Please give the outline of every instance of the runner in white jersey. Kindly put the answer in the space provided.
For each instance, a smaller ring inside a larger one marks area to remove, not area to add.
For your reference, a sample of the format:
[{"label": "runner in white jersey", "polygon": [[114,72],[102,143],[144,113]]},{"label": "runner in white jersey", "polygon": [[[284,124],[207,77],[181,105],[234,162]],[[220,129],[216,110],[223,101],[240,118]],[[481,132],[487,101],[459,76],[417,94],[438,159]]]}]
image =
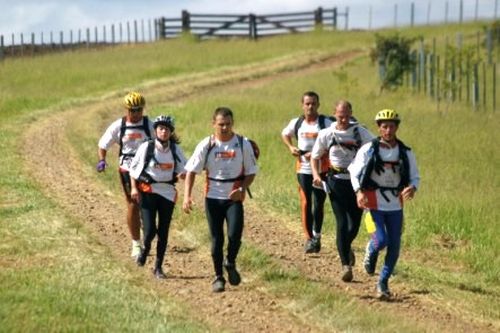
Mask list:
[{"label": "runner in white jersey", "polygon": [[[212,240],[211,252],[215,273],[215,279],[212,283],[212,291],[221,292],[225,290],[225,279],[223,275],[223,267],[227,269],[229,284],[238,285],[241,281],[240,275],[236,268],[236,259],[240,248],[244,222],[243,202],[246,189],[251,185],[258,170],[253,149],[249,141],[233,132],[233,113],[229,108],[220,107],[215,110],[212,121],[215,133],[201,141],[197,146],[193,154],[186,164],[186,176],[183,209],[187,214],[193,209],[192,189],[196,175],[206,169],[205,210]],[[228,245],[226,259],[224,260],[223,250],[224,242],[224,221],[227,222]]]},{"label": "runner in white jersey", "polygon": [[[158,235],[154,273],[157,278],[162,279],[166,278],[162,266],[167,246],[169,229],[177,195],[175,184],[178,178],[185,178],[184,167],[186,160],[179,144],[179,140],[175,132],[175,125],[172,117],[160,115],[155,119],[154,124],[156,139],[144,143],[139,147],[130,167],[131,185],[131,198],[140,204],[143,219],[144,235],[144,247],[137,259],[138,266],[144,266],[150,251],[153,239]],[[158,223],[156,223],[156,215],[158,215]]]},{"label": "runner in white jersey", "polygon": [[381,269],[377,286],[378,297],[384,300],[391,298],[388,282],[399,257],[403,224],[403,202],[413,198],[419,185],[420,179],[415,157],[411,149],[398,139],[396,135],[400,122],[399,116],[394,110],[385,109],[378,112],[375,118],[380,136],[363,146],[358,152],[354,161],[349,167],[352,185],[356,193],[357,204],[361,208],[369,210],[375,224],[375,231],[367,245],[364,261],[364,267],[367,273],[371,275],[375,273],[378,255],[382,249],[387,248],[384,264]]},{"label": "runner in white jersey", "polygon": [[124,103],[127,113],[124,117],[118,119],[111,124],[100,139],[98,145],[98,153],[99,161],[96,166],[97,172],[103,172],[107,166],[106,160],[107,152],[114,144],[118,144],[120,148],[119,153],[119,171],[120,179],[127,203],[127,223],[132,240],[132,251],[131,256],[135,258],[139,255],[141,250],[140,235],[140,229],[141,225],[138,204],[130,197],[131,185],[129,171],[130,163],[138,148],[142,143],[148,140],[152,137],[154,131],[152,122],[146,116],[142,116],[145,105],[145,99],[139,92],[129,92],[124,99]]},{"label": "runner in white jersey", "polygon": [[[305,253],[318,253],[321,248],[321,236],[324,214],[324,204],[326,197],[326,193],[320,188],[314,188],[310,161],[312,149],[315,143],[318,134],[321,129],[330,127],[332,121],[330,118],[318,113],[319,104],[319,95],[311,91],[304,93],[301,100],[303,113],[301,117],[292,119],[287,126],[283,129],[281,134],[283,142],[287,147],[292,155],[296,158],[296,170],[299,187],[302,226],[306,240],[305,249]],[[325,172],[328,165],[324,162]],[[296,146],[292,143],[295,138]]]},{"label": "runner in white jersey", "polygon": [[357,206],[355,194],[352,187],[347,169],[361,145],[375,138],[369,131],[352,120],[352,105],[347,101],[341,100],[336,103],[335,110],[335,116],[336,120],[331,127],[320,131],[312,152],[313,183],[319,186],[322,182],[319,166],[320,159],[324,156],[328,156],[330,165],[326,183],[329,191],[329,196],[336,223],[336,244],[343,270],[341,278],[345,283],[353,280],[352,267],[356,261],[351,245],[359,230],[363,210]]}]

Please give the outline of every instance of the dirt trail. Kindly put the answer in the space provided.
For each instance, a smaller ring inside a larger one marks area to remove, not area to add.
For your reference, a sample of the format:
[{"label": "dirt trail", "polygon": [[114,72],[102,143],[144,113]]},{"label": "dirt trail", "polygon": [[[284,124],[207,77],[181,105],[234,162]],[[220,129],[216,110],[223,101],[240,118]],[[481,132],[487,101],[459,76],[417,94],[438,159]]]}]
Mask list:
[{"label": "dirt trail", "polygon": [[[49,151],[35,150],[25,157],[26,170],[44,186],[46,194],[56,199],[64,209],[87,226],[105,244],[109,246],[116,258],[134,266],[129,256],[129,238],[124,221],[124,203],[122,197],[111,193],[100,184],[89,181],[91,170],[83,164],[64,132],[71,122],[82,121],[82,114],[97,113],[108,107],[110,101],[101,101],[93,104],[64,110],[64,116],[58,113],[39,121],[27,131],[22,144],[32,147],[47,147]],[[169,277],[165,282],[145,283],[191,306],[193,316],[218,330],[223,329],[240,332],[322,332],[321,328],[296,316],[279,305],[276,299],[251,282],[251,272],[244,276],[247,281],[237,288],[229,287],[227,293],[213,294],[209,288],[212,277],[212,266],[208,248],[203,245],[199,248],[184,238],[175,236],[175,246],[169,246],[166,262]],[[276,259],[285,267],[297,268],[309,278],[333,289],[343,290],[360,302],[368,302],[378,309],[390,312],[414,322],[433,321],[432,330],[447,331],[487,331],[488,327],[468,320],[459,313],[451,313],[447,307],[427,300],[425,295],[406,286],[398,288],[399,294],[392,303],[381,303],[372,298],[375,279],[362,274],[359,263],[363,254],[358,251],[358,264],[355,270],[355,283],[346,284],[339,281],[340,267],[333,245],[325,246],[320,255],[305,256],[302,251],[302,233],[292,225],[277,218],[262,218],[256,203],[249,200],[246,210],[247,221],[244,240],[252,243]],[[356,51],[324,59],[289,72],[283,71],[265,73],[252,80],[250,73],[239,73],[240,77],[218,81],[226,84],[243,86],[262,84],[269,80],[337,67],[361,53]],[[188,92],[181,97],[173,90],[170,94],[164,86],[158,84],[148,89],[148,96],[154,96],[155,102],[176,101],[189,96]],[[215,89],[212,81],[204,86],[198,82],[198,86],[190,94]],[[153,280],[152,274],[145,271],[144,280]],[[175,222],[171,232],[177,233]],[[150,261],[146,269],[151,270]],[[201,199],[197,206],[202,206]]]}]

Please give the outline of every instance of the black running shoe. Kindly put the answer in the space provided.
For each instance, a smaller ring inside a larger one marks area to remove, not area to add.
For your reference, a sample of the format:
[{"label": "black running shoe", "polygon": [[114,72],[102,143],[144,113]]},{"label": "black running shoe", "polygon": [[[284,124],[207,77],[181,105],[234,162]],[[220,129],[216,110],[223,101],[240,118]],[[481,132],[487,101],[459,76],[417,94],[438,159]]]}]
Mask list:
[{"label": "black running shoe", "polygon": [[153,273],[154,273],[155,277],[158,279],[166,279],[167,277],[163,271],[161,267],[157,268],[156,268]]},{"label": "black running shoe", "polygon": [[136,261],[137,265],[142,267],[143,266],[145,265],[147,259],[147,255],[145,251],[144,252],[144,248],[138,256],[137,255]]},{"label": "black running shoe", "polygon": [[240,284],[241,282],[241,277],[239,273],[236,268],[236,264],[232,263],[231,264],[226,260],[224,264],[224,268],[225,267],[228,274],[228,280],[231,285],[236,286]]}]

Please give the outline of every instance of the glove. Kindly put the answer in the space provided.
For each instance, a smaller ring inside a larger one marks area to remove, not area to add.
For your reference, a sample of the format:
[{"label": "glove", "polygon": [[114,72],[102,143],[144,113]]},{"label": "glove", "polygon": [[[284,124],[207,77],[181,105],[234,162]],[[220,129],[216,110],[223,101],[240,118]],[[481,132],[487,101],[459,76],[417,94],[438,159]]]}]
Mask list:
[{"label": "glove", "polygon": [[107,164],[105,160],[101,160],[97,163],[96,168],[97,172],[103,172],[106,168]]}]

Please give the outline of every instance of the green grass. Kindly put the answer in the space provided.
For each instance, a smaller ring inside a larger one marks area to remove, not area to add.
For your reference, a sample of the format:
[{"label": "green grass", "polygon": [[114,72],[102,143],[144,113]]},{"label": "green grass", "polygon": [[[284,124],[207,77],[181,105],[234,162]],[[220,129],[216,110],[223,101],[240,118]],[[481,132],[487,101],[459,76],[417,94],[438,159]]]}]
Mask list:
[{"label": "green grass", "polygon": [[[0,179],[0,331],[137,331],[209,331],[204,324],[192,321],[182,305],[164,295],[158,299],[127,266],[113,260],[107,248],[89,235],[81,221],[70,220],[57,204],[47,199],[22,168],[23,155],[41,147],[20,147],[19,140],[26,127],[48,115],[111,95],[117,97],[129,89],[143,88],[147,92],[147,82],[264,61],[310,49],[332,52],[348,48],[370,47],[374,41],[372,33],[351,32],[347,33],[320,33],[264,39],[254,42],[243,40],[199,42],[179,40],[137,47],[118,47],[112,50],[66,53],[33,58],[8,59],[0,64],[0,113],[3,119],[0,132],[0,154],[3,158]],[[260,173],[252,189],[256,200],[268,213],[298,220],[298,195],[292,160],[280,140],[280,131],[291,118],[300,114],[300,96],[306,90],[316,90],[321,96],[321,112],[330,113],[335,99],[346,98],[353,102],[355,115],[373,131],[372,118],[378,109],[390,107],[400,112],[403,118],[399,136],[416,152],[423,182],[416,199],[407,206],[404,247],[405,254],[398,267],[398,279],[438,290],[455,305],[469,299],[466,309],[490,320],[498,319],[499,234],[498,195],[500,156],[495,144],[500,139],[498,113],[471,112],[469,107],[455,103],[446,111],[437,112],[435,102],[424,96],[403,91],[378,94],[377,71],[364,56],[338,71],[328,69],[306,77],[294,77],[240,90],[231,87],[173,104],[149,100],[149,114],[170,113],[176,117],[183,146],[189,154],[200,139],[211,131],[210,116],[216,106],[227,105],[235,110],[237,131],[257,140],[261,148]],[[276,296],[286,300],[291,311],[298,313],[316,303],[318,327],[339,327],[345,331],[367,330],[373,325],[391,330],[391,324],[379,322],[366,308],[359,308],[342,294],[327,290],[296,272],[284,271],[256,248],[246,247],[242,254],[243,261]],[[73,123],[67,131],[72,130],[71,142],[77,147],[89,170],[94,168],[97,139],[109,122],[122,114],[119,104],[110,104],[107,112],[83,124]],[[412,35],[425,34],[427,41],[434,36],[453,35],[459,30],[471,34],[481,26],[472,25],[420,28],[400,32]],[[99,178],[115,193],[120,193],[114,174],[110,172]],[[346,322],[332,315],[340,307],[346,307]],[[357,241],[360,247],[367,238],[363,231]],[[325,223],[327,232],[332,233],[332,223]],[[348,315],[349,311],[360,314],[363,319]],[[205,231],[204,223],[192,227]],[[185,237],[193,237],[187,229]],[[200,221],[203,215],[192,216]],[[116,161],[109,159],[112,168]]]}]

